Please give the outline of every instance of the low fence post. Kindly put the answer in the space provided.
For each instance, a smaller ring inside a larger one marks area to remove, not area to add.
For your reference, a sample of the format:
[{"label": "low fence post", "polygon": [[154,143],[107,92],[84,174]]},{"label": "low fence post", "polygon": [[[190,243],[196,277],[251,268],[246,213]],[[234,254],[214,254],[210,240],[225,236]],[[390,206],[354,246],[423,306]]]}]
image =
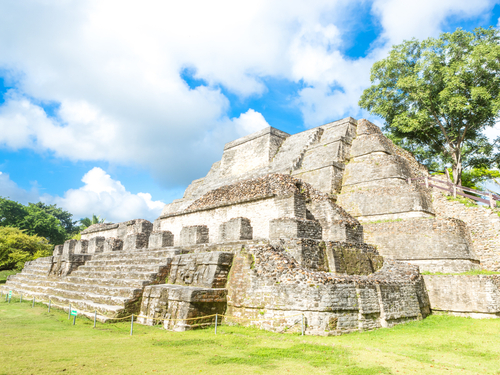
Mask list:
[{"label": "low fence post", "polygon": [[425,184],[426,188],[429,188],[429,183],[428,176],[425,176]]},{"label": "low fence post", "polygon": [[411,178],[408,178],[407,181],[410,186],[411,184],[411,180],[412,182]]},{"label": "low fence post", "polygon": [[22,294],[21,292],[20,299],[20,303],[22,303]]},{"label": "low fence post", "polygon": [[457,194],[457,189],[456,185],[453,185],[453,197],[456,198]]},{"label": "low fence post", "polygon": [[32,307],[33,309],[35,302],[35,296],[33,298]]},{"label": "low fence post", "polygon": [[301,325],[302,336],[304,336],[304,314],[302,314]]},{"label": "low fence post", "polygon": [[496,205],[494,199],[493,201],[493,196],[491,192],[489,194],[489,202],[490,208],[492,208],[493,209]]},{"label": "low fence post", "polygon": [[71,313],[71,304],[69,304],[68,317],[68,321],[70,319]]},{"label": "low fence post", "polygon": [[95,309],[94,318],[94,324],[93,328],[96,328],[96,322],[97,312]]},{"label": "low fence post", "polygon": [[216,314],[215,317],[215,334],[217,334],[217,330],[218,318],[218,314]]},{"label": "low fence post", "polygon": [[132,337],[133,333],[134,317],[134,314],[132,314],[131,319],[131,327],[130,334]]},{"label": "low fence post", "polygon": [[74,316],[73,323],[73,327],[75,325],[76,321],[76,314],[72,316]]},{"label": "low fence post", "polygon": [[48,312],[49,313],[50,313],[51,307],[51,301],[49,298]]}]

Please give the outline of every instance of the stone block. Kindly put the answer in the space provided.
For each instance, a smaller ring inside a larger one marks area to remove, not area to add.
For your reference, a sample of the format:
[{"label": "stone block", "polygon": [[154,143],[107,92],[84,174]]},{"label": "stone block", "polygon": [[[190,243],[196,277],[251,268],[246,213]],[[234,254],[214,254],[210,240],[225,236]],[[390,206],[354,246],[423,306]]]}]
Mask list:
[{"label": "stone block", "polygon": [[185,246],[190,245],[194,245],[201,244],[209,242],[209,231],[207,225],[198,225],[192,226],[183,227],[180,233],[180,243]]},{"label": "stone block", "polygon": [[144,291],[142,301],[140,315],[148,318],[139,318],[139,323],[149,325],[163,324],[164,328],[176,331],[183,331],[207,326],[213,324],[215,318],[214,314],[224,314],[226,309],[226,302],[227,290],[223,289],[201,288],[166,284],[166,285],[147,286]]},{"label": "stone block", "polygon": [[366,242],[376,245],[378,250],[381,255],[419,265],[420,271],[439,272],[461,272],[479,268],[479,262],[473,250],[467,227],[461,220],[449,218],[445,219],[424,218],[419,219],[364,223],[364,233]]},{"label": "stone block", "polygon": [[89,241],[87,240],[78,240],[77,244],[76,242],[74,253],[77,254],[87,254],[88,252],[88,247]]},{"label": "stone block", "polygon": [[64,253],[63,252],[64,245],[57,245],[54,247],[53,256],[60,256]]},{"label": "stone block", "polygon": [[88,252],[89,254],[93,254],[102,253],[104,250],[105,241],[106,241],[105,237],[99,236],[90,239],[88,245]]},{"label": "stone block", "polygon": [[150,234],[149,239],[148,247],[152,249],[155,248],[159,248],[170,247],[174,245],[174,235],[169,231],[155,231]]},{"label": "stone block", "polygon": [[269,224],[270,239],[291,238],[301,238],[322,239],[322,229],[320,224],[315,221],[304,219],[282,218],[271,220]]},{"label": "stone block", "polygon": [[249,219],[239,217],[241,218],[234,218],[220,225],[219,234],[219,242],[226,242],[244,240],[251,240],[253,237],[253,229]]},{"label": "stone block", "polygon": [[123,242],[121,239],[110,237],[112,238],[107,238],[104,243],[104,245],[103,252],[106,253],[116,251],[121,251],[123,248]]},{"label": "stone block", "polygon": [[220,288],[225,287],[229,271],[232,264],[233,254],[229,252],[211,252],[177,255],[172,260],[169,278],[169,284],[183,285],[205,287]]},{"label": "stone block", "polygon": [[67,256],[75,253],[75,247],[78,241],[73,239],[72,239],[65,241],[65,242],[63,246],[63,255]]},{"label": "stone block", "polygon": [[126,236],[125,240],[124,247],[123,245],[125,251],[130,251],[142,249],[147,249],[148,245],[149,234],[145,233],[134,233],[136,234],[131,234]]},{"label": "stone block", "polygon": [[424,275],[425,284],[428,291],[432,312],[446,312],[460,316],[466,316],[480,318],[500,318],[500,275]]},{"label": "stone block", "polygon": [[153,228],[153,223],[143,219],[137,219],[129,222],[127,226],[127,235],[138,234],[145,233],[143,234],[148,234],[152,232]]}]

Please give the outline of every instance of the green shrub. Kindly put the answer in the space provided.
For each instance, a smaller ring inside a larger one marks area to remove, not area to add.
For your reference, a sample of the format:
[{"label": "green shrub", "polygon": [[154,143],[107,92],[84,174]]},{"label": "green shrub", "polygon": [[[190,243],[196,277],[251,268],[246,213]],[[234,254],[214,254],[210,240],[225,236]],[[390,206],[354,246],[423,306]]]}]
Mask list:
[{"label": "green shrub", "polygon": [[0,227],[0,270],[18,269],[22,269],[25,262],[33,260],[41,257],[50,256],[53,246],[48,243],[47,239],[34,235],[30,236],[23,231],[17,228],[7,227]]}]

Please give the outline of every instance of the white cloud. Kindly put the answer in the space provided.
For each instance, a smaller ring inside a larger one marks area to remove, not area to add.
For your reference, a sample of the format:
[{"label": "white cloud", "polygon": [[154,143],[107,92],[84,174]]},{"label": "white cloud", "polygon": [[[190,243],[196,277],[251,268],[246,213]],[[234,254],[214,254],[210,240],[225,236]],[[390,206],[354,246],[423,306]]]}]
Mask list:
[{"label": "white cloud", "polygon": [[136,218],[141,218],[153,221],[160,215],[165,202],[153,200],[151,194],[141,192],[134,194],[130,192],[118,181],[113,179],[103,169],[95,167],[85,174],[82,179],[84,185],[77,189],[71,189],[65,192],[63,197],[53,196],[48,194],[40,195],[36,184],[28,191],[18,186],[15,182],[11,180],[8,174],[0,172],[0,197],[5,197],[23,204],[34,203],[41,201],[48,204],[55,204],[73,214],[75,220],[85,217],[91,217],[94,213],[110,222],[120,222]]},{"label": "white cloud", "polygon": [[[183,185],[205,174],[212,162],[219,157],[224,143],[268,124],[262,115],[252,109],[233,119],[228,118],[229,101],[219,88],[221,86],[244,99],[266,91],[264,79],[270,77],[304,82],[305,88],[300,91],[296,103],[302,112],[306,126],[313,126],[348,115],[359,116],[357,101],[362,91],[369,83],[369,70],[373,62],[383,57],[392,44],[401,42],[403,38],[437,36],[445,19],[451,16],[467,18],[485,12],[493,1],[445,0],[441,1],[377,0],[373,2],[373,13],[379,18],[384,31],[368,57],[352,60],[342,54],[343,28],[350,17],[356,17],[357,7],[349,0],[287,1],[172,1],[145,0],[140,3],[120,0],[26,0],[0,3],[0,68],[17,83],[0,108],[0,146],[13,149],[30,148],[40,151],[49,150],[59,157],[75,160],[101,160],[146,168],[165,186]],[[194,69],[196,78],[204,80],[208,85],[190,89],[179,73],[187,67]],[[47,116],[40,104],[47,101],[61,103],[54,116]]]},{"label": "white cloud", "polygon": [[267,127],[269,127],[269,125],[261,113],[257,112],[253,109],[249,109],[246,113],[242,113],[239,117],[232,120],[234,125],[236,126],[236,130],[240,136],[244,136],[258,131]]},{"label": "white cloud", "polygon": [[28,191],[19,187],[15,182],[11,180],[9,174],[0,171],[0,197],[7,198],[25,204],[30,203],[28,202],[34,203],[38,202],[39,194],[38,189],[36,184],[33,184],[32,188]]},{"label": "white cloud", "polygon": [[164,205],[162,201],[153,201],[150,193],[143,193],[133,194],[127,190],[120,182],[111,178],[110,175],[100,168],[95,167],[85,174],[82,179],[84,185],[77,189],[71,189],[65,192],[63,197],[54,197],[47,195],[41,197],[42,201],[52,204],[56,204],[73,214],[75,218],[88,217],[94,214],[113,222],[120,222],[135,218],[142,218],[152,221],[159,216]]}]

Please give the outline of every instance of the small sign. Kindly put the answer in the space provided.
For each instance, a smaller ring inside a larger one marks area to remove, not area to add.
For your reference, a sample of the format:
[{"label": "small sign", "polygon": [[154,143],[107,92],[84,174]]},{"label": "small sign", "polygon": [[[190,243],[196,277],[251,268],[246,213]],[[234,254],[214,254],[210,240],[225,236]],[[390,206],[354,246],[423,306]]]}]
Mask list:
[{"label": "small sign", "polygon": [[10,299],[12,296],[12,291],[9,291],[8,296]]},{"label": "small sign", "polygon": [[77,310],[73,310],[73,308],[70,313],[71,316],[77,316]]}]

